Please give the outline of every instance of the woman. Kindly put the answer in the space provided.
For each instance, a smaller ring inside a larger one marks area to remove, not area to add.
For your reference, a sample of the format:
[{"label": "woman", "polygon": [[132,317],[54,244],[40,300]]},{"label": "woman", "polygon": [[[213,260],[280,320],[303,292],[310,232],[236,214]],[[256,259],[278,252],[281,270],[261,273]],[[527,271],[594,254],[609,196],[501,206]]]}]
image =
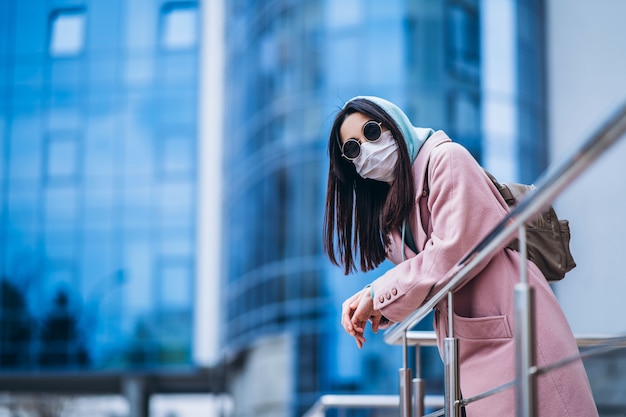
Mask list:
[{"label": "woman", "polygon": [[[356,97],[348,102],[337,114],[330,133],[328,148],[330,160],[324,228],[324,247],[332,263],[343,265],[346,275],[358,269],[365,271],[374,269],[386,258],[395,263],[394,267],[343,303],[341,320],[345,331],[354,337],[359,348],[365,343],[364,330],[369,320],[375,333],[384,324],[402,321],[444,285],[446,273],[468,253],[508,212],[507,205],[493,184],[467,150],[451,141],[443,131],[413,127],[406,115],[393,103],[377,97]],[[459,339],[461,391],[464,398],[469,398],[515,379],[514,316],[514,286],[519,280],[520,262],[526,262],[517,251],[503,248],[476,268],[470,278],[454,295],[454,334]],[[543,366],[578,353],[577,345],[564,315],[548,283],[534,263],[528,262],[528,279],[535,292],[536,316],[536,356],[538,365]],[[537,402],[538,416],[598,416],[582,361],[577,362],[538,377]],[[510,389],[469,404],[465,412],[471,417],[515,416],[515,391]],[[434,325],[439,343],[447,336],[447,298],[436,306]]]}]

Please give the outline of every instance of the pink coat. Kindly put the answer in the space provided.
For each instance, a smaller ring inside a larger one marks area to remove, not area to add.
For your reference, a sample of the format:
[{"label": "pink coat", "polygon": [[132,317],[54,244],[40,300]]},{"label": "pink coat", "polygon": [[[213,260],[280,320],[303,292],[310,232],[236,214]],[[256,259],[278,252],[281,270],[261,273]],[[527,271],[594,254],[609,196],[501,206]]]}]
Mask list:
[{"label": "pink coat", "polygon": [[[406,262],[401,260],[401,235],[394,232],[387,256],[396,266],[373,282],[375,308],[391,321],[402,321],[445,284],[443,277],[509,212],[506,204],[494,186],[467,150],[451,141],[444,132],[439,131],[426,141],[413,164],[413,173],[417,188],[414,214],[410,216],[410,226],[419,254],[405,248]],[[454,294],[454,335],[459,339],[461,391],[465,399],[515,379],[514,314],[514,286],[519,280],[520,253],[503,248],[477,269],[471,279]],[[529,262],[528,279],[535,292],[536,316],[536,356],[539,367],[576,354],[578,349],[569,325],[549,285],[535,265]],[[567,366],[539,377],[537,415],[543,417],[592,417],[598,415],[584,368],[580,360]],[[468,417],[515,416],[515,390],[512,388],[471,404],[466,409]],[[447,336],[447,299],[443,300],[436,308],[434,325],[441,349],[442,340]],[[428,191],[423,190],[426,170],[428,169]]]}]

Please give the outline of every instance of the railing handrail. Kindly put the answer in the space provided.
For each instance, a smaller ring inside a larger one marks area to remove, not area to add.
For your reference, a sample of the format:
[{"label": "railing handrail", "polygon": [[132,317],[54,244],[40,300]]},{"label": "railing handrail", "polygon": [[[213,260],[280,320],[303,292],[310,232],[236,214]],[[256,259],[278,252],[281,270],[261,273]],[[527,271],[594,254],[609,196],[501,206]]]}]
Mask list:
[{"label": "railing handrail", "polygon": [[583,171],[626,132],[626,104],[624,104],[577,150],[559,164],[545,172],[537,181],[535,191],[525,196],[515,208],[479,243],[457,264],[444,276],[446,284],[435,294],[403,321],[386,330],[383,338],[387,344],[395,344],[402,340],[404,334],[428,315],[432,309],[467,279],[468,275],[485,259],[512,239],[515,233],[535,215],[548,205]]},{"label": "railing handrail", "polygon": [[[610,344],[614,346],[626,347],[626,339],[624,335],[620,334],[594,334],[580,333],[582,334],[574,334],[578,347],[586,347],[595,346],[601,344]],[[436,334],[434,331],[418,331],[412,330],[406,332],[406,342],[408,346],[432,347],[437,345]],[[393,344],[399,345],[404,342],[401,340]]]}]

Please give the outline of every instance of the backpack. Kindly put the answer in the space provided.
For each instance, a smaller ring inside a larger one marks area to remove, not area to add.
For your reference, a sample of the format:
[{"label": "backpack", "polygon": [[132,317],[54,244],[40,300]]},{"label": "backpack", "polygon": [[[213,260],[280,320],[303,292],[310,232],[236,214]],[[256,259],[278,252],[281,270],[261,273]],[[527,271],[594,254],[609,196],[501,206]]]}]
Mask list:
[{"label": "backpack", "polygon": [[[565,274],[574,268],[576,264],[570,251],[570,230],[568,220],[559,219],[553,207],[549,206],[533,220],[526,224],[527,257],[538,267],[548,282],[558,281],[564,278]],[[535,190],[533,185],[513,183],[507,184],[500,184],[495,177],[485,170],[487,175],[496,187],[510,208],[516,206],[526,194]],[[516,237],[505,247],[519,251],[519,241]]]}]

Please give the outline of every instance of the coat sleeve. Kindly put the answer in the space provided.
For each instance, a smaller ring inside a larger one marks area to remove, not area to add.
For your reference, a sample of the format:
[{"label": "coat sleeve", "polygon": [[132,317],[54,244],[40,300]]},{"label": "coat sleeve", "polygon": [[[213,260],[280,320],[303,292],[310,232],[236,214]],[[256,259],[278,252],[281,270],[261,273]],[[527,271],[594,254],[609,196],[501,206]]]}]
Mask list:
[{"label": "coat sleeve", "polygon": [[[491,231],[506,214],[507,210],[498,198],[497,191],[482,169],[465,148],[455,143],[444,143],[431,151],[428,169],[429,186],[428,207],[430,214],[432,231],[424,246],[417,255],[395,266],[373,282],[374,308],[381,311],[384,317],[395,322],[401,321],[424,303],[428,297],[446,284],[445,275],[454,266],[485,236]],[[472,278],[490,261],[486,259],[480,267],[474,270]],[[424,181],[421,177],[415,181]]]}]

